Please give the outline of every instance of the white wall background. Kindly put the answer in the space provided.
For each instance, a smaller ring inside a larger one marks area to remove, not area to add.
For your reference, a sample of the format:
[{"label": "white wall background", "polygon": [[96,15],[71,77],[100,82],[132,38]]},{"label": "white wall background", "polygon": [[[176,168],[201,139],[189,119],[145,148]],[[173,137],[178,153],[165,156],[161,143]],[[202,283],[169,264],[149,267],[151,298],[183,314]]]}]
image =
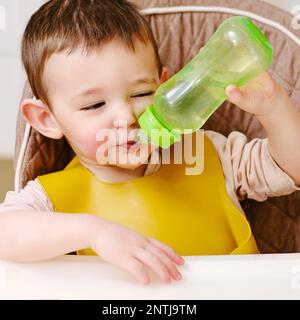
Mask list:
[{"label": "white wall background", "polygon": [[[20,42],[23,31],[28,20],[31,15],[45,0],[0,0],[0,158],[12,158],[14,151],[16,117],[18,109],[19,101],[25,79],[25,75],[20,62]],[[300,0],[265,0],[268,2],[277,5],[290,11],[293,6],[300,5]]]}]

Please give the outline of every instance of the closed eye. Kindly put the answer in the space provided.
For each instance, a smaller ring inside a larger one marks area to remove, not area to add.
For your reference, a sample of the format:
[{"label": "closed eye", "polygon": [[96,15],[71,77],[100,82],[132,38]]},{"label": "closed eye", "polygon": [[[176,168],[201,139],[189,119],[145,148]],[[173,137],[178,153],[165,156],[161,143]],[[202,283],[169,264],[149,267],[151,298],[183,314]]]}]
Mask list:
[{"label": "closed eye", "polygon": [[94,104],[90,106],[80,109],[82,110],[86,110],[84,111],[91,110],[92,110],[100,108],[105,105],[105,102],[101,102]]},{"label": "closed eye", "polygon": [[148,92],[142,93],[140,94],[132,96],[134,97],[141,97],[153,95],[155,93],[152,91]]}]

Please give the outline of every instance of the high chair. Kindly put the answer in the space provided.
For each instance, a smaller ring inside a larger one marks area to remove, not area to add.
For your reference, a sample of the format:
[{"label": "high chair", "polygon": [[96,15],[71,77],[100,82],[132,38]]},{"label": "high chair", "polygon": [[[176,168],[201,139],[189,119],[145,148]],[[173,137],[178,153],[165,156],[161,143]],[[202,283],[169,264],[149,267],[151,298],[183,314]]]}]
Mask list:
[{"label": "high chair", "polygon": [[[232,16],[239,15],[247,16],[255,22],[270,40],[274,49],[273,63],[268,70],[272,77],[285,88],[294,102],[300,107],[300,30],[292,29],[292,20],[296,18],[284,11],[267,3],[255,0],[135,0],[152,27],[163,65],[168,67],[171,75],[183,67],[208,41],[222,21]],[[243,201],[242,205],[249,221],[260,252],[265,253],[277,253],[300,252],[300,192],[296,192],[290,195],[274,198],[261,202],[250,200]],[[60,140],[51,140],[41,135],[27,124],[26,124],[19,112],[17,120],[15,154],[15,191],[19,190],[25,186],[28,181],[33,179],[40,175],[61,170],[70,162],[74,155],[70,147],[64,138]],[[225,102],[204,125],[204,129],[214,130],[227,136],[231,131],[239,131],[247,135],[250,140],[256,137],[262,138],[267,136],[260,124],[253,115],[247,113],[229,103]],[[32,97],[31,90],[27,82],[21,99]]]}]

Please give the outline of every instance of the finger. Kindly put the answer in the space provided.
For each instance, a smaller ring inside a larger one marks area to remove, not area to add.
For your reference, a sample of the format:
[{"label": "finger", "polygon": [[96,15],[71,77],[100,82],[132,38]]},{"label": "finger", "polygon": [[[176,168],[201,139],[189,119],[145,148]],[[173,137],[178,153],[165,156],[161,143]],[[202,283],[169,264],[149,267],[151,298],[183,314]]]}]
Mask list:
[{"label": "finger", "polygon": [[165,244],[154,238],[148,238],[149,241],[156,246],[162,250],[176,263],[181,265],[185,263],[185,260],[177,253],[171,248]]},{"label": "finger", "polygon": [[181,279],[182,277],[181,273],[179,272],[174,263],[171,259],[169,255],[167,254],[162,250],[156,246],[151,244],[147,248],[148,251],[152,253],[160,259],[160,261],[162,261],[167,268],[169,273],[173,278],[173,279],[177,280],[177,281]]},{"label": "finger", "polygon": [[129,261],[128,259],[128,262],[120,266],[122,267],[128,271],[134,276],[138,279],[138,281],[146,285],[149,284],[150,284],[151,280],[147,272],[146,271],[145,267],[142,262],[135,258],[136,257],[131,257]]},{"label": "finger", "polygon": [[235,85],[231,84],[226,87],[225,91],[230,101],[236,104],[243,103],[250,99],[255,100],[263,98],[264,94],[269,95],[273,95],[275,88],[275,83],[269,74],[264,70],[261,74],[256,77],[240,88]]},{"label": "finger", "polygon": [[237,87],[234,85],[230,85],[226,87],[225,91],[229,99],[232,103],[238,103],[241,98],[242,94],[241,90]]},{"label": "finger", "polygon": [[261,90],[261,85],[257,83],[252,83],[250,86],[250,84],[246,86],[239,88],[234,85],[231,85],[227,86],[225,90],[230,102],[231,102],[243,109],[247,111],[251,112],[254,107],[255,109],[257,105],[262,103],[264,97],[264,93],[262,89]]},{"label": "finger", "polygon": [[151,269],[161,278],[163,282],[167,283],[171,282],[171,277],[167,268],[164,263],[160,260],[161,259],[151,252],[143,248],[142,248],[137,252],[136,253],[136,258],[146,265]]}]

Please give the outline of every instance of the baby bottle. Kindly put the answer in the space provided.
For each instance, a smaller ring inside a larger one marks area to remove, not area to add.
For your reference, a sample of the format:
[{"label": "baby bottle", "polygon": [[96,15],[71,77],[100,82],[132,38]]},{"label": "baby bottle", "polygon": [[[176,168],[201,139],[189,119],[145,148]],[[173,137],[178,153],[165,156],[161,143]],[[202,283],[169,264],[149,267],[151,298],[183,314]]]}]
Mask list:
[{"label": "baby bottle", "polygon": [[190,129],[189,133],[198,130],[226,99],[225,88],[230,84],[241,86],[257,76],[272,63],[272,47],[270,42],[257,26],[247,17],[237,16],[228,19],[223,22],[208,42],[191,61],[172,77],[158,88],[154,96],[154,104],[148,106],[146,110],[138,119],[141,129],[135,140],[144,143],[150,141],[160,147],[167,148],[175,142],[180,140],[185,129]]}]

